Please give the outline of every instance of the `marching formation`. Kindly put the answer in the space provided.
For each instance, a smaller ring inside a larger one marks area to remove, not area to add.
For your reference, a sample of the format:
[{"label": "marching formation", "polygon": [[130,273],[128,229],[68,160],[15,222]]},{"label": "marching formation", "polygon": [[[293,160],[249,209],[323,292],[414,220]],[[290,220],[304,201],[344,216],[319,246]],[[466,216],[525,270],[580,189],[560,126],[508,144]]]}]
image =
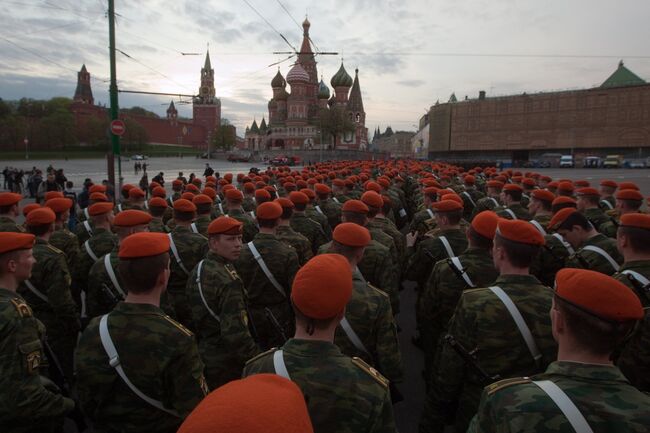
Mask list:
[{"label": "marching formation", "polygon": [[[144,190],[134,185],[122,185],[117,205],[108,198],[105,184],[87,184],[88,206],[82,208],[58,191],[48,191],[40,204],[21,206],[22,194],[0,193],[0,424],[6,432],[61,432],[66,417],[75,421],[78,431],[115,432],[397,432],[392,406],[402,400],[404,376],[396,315],[415,315],[418,333],[412,342],[424,352],[426,396],[419,432],[573,432],[647,432],[650,416],[650,215],[642,212],[645,200],[635,183],[562,179],[483,166],[469,170],[443,163],[397,160],[389,161],[339,161],[306,166],[299,171],[286,167],[186,180],[180,175],[167,190],[161,176]],[[417,284],[416,311],[400,308],[400,292],[407,280]]]}]

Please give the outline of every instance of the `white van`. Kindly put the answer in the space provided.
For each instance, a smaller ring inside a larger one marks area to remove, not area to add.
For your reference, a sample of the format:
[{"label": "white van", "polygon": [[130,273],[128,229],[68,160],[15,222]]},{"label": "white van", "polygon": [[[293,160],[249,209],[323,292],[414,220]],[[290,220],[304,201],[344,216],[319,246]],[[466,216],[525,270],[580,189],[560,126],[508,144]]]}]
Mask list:
[{"label": "white van", "polygon": [[575,167],[575,163],[573,155],[562,155],[560,159],[560,168],[573,168]]}]

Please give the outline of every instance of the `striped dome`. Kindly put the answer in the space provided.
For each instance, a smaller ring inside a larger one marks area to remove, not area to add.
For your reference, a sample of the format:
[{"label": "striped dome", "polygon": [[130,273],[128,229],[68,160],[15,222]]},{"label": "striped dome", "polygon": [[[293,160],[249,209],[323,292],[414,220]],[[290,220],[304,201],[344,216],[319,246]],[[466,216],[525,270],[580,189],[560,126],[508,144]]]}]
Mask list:
[{"label": "striped dome", "polygon": [[309,75],[302,66],[298,63],[296,63],[287,75],[286,79],[288,83],[298,82],[302,81],[303,82],[309,82],[310,78]]}]

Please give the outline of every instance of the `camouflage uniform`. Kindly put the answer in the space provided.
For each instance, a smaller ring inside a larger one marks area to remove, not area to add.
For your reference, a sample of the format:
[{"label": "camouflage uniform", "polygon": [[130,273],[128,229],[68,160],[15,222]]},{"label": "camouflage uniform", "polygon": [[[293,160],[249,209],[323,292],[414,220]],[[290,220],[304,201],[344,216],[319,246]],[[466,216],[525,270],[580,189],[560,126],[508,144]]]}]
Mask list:
[{"label": "camouflage uniform", "polygon": [[410,224],[409,229],[410,232],[418,232],[420,236],[427,232],[431,229],[430,224],[427,224],[427,221],[434,219],[434,212],[430,209],[425,209],[416,213],[413,218]]},{"label": "camouflage uniform", "polygon": [[294,213],[290,220],[290,225],[292,229],[306,237],[310,243],[313,254],[316,253],[321,246],[327,242],[327,238],[320,224],[314,220],[301,213]]},{"label": "camouflage uniform", "polygon": [[479,200],[485,197],[485,194],[479,191],[473,187],[467,188],[459,194],[462,199],[464,204],[463,213],[464,218],[471,221],[472,216]]},{"label": "camouflage uniform", "polygon": [[150,232],[168,233],[168,229],[162,219],[154,217],[150,222],[148,226]]},{"label": "camouflage uniform", "polygon": [[631,386],[626,379],[616,367],[565,361],[552,362],[543,374],[538,374],[531,378],[523,378],[507,379],[493,384],[485,388],[476,417],[472,421],[468,433],[514,432],[527,433],[574,432],[574,429],[554,401],[532,381],[549,380],[556,384],[576,406],[594,432],[617,432],[636,433],[646,432],[650,423],[650,397]]},{"label": "camouflage uniform", "polygon": [[583,215],[590,221],[595,229],[599,231],[602,225],[607,223],[611,221],[611,217],[606,214],[601,208],[588,208],[583,211]]},{"label": "camouflage uniform", "polygon": [[[370,233],[372,239],[375,240],[389,249],[389,252],[393,262],[395,264],[397,272],[401,272],[401,268],[402,258],[398,253],[397,248],[394,241],[392,237],[383,231],[383,226],[373,223],[373,220],[370,220],[366,226],[366,227]],[[398,275],[398,280],[402,281],[401,279]]]},{"label": "camouflage uniform", "polygon": [[[542,358],[536,363],[513,319],[503,303],[487,288],[464,291],[449,325],[448,333],[468,350],[477,349],[477,361],[490,376],[497,374],[504,378],[528,375],[543,371],[556,357],[557,348],[551,333],[550,311],[553,293],[548,287],[542,285],[535,277],[528,275],[500,275],[494,283],[506,293],[517,307],[529,327]],[[445,422],[455,418],[455,431],[465,431],[478,406],[484,379],[477,374],[454,350],[450,345],[445,343],[440,346],[435,365],[430,369],[433,373],[425,407],[420,425],[420,433],[442,431]]]},{"label": "camouflage uniform", "polygon": [[284,343],[277,330],[266,315],[265,308],[268,308],[280,325],[286,336],[293,335],[293,314],[290,304],[290,294],[294,276],[299,268],[299,260],[294,249],[281,241],[274,235],[263,233],[258,233],[253,241],[256,248],[273,276],[284,290],[283,294],[272,284],[254,257],[248,245],[244,245],[239,258],[235,264],[238,273],[242,279],[246,290],[250,316],[250,320],[257,333],[259,345],[265,350],[273,346]]},{"label": "camouflage uniform", "polygon": [[337,203],[331,198],[324,200],[320,200],[318,204],[320,208],[328,220],[329,226],[331,227],[332,231],[341,221],[342,206],[338,203]]},{"label": "camouflage uniform", "polygon": [[90,228],[91,232],[89,232],[88,227],[82,222],[76,225],[74,232],[75,236],[76,236],[80,246],[87,240],[94,235],[94,231],[95,229],[93,221],[87,221],[87,224]]},{"label": "camouflage uniform", "polygon": [[527,209],[520,203],[514,203],[509,206],[505,207],[501,207],[493,210],[498,214],[499,217],[509,219],[513,219],[513,218],[509,211],[515,214],[516,219],[527,221],[531,219],[530,215]]},{"label": "camouflage uniform", "polygon": [[230,209],[227,213],[230,217],[235,219],[243,223],[243,236],[242,238],[243,242],[247,243],[253,240],[255,236],[259,231],[255,222],[252,217],[240,209]]},{"label": "camouflage uniform", "polygon": [[385,217],[376,217],[371,221],[372,225],[378,227],[390,236],[391,236],[393,240],[396,247],[399,260],[397,262],[401,269],[402,264],[404,260],[406,252],[406,246],[405,237],[397,228],[392,221]]},{"label": "camouflage uniform", "polygon": [[248,319],[245,305],[243,284],[233,266],[225,259],[210,250],[201,267],[201,291],[197,283],[198,266],[194,268],[188,280],[187,291],[192,311],[192,323],[197,332],[199,354],[205,366],[205,375],[210,388],[214,389],[232,380],[240,378],[245,362],[258,352],[257,347],[248,329]]},{"label": "camouflage uniform", "polygon": [[593,251],[585,250],[584,246],[592,245],[602,249],[615,261],[619,264],[623,263],[623,258],[617,248],[616,241],[600,233],[588,239],[587,239],[575,253],[567,259],[565,266],[569,268],[576,268],[587,269],[600,272],[608,275],[612,275],[617,271],[609,261],[600,254]]},{"label": "camouflage uniform", "polygon": [[208,228],[212,220],[211,219],[209,215],[200,215],[195,219],[193,223],[195,226],[198,233],[203,235],[207,237],[208,235]]},{"label": "camouflage uniform", "polygon": [[72,269],[74,264],[77,262],[80,252],[80,247],[76,236],[65,227],[63,227],[53,232],[49,240],[49,243],[56,248],[64,252],[66,256],[66,261],[68,265],[68,269]]},{"label": "camouflage uniform", "polygon": [[248,212],[255,211],[257,206],[254,197],[249,196],[245,196],[242,203],[242,207],[244,211],[248,213]]},{"label": "camouflage uniform", "polygon": [[0,424],[6,432],[52,432],[60,429],[63,423],[63,415],[73,409],[74,405],[73,401],[49,390],[41,379],[42,369],[47,370],[41,341],[45,336],[45,327],[33,314],[30,308],[21,296],[7,289],[0,288],[0,372],[0,402]]},{"label": "camouflage uniform", "polygon": [[296,251],[300,266],[304,265],[308,261],[313,257],[312,247],[310,241],[303,235],[295,231],[288,225],[281,225],[277,227],[276,233],[276,237],[290,246]]},{"label": "camouflage uniform", "polygon": [[33,267],[29,283],[46,298],[41,297],[29,289],[26,282],[22,282],[17,290],[27,302],[34,312],[34,316],[44,324],[47,331],[47,337],[53,351],[59,360],[68,379],[72,379],[72,357],[80,325],[78,310],[72,298],[70,288],[71,279],[63,252],[53,247],[42,239],[36,237],[36,242],[33,248],[33,254],[36,262]]},{"label": "camouflage uniform", "polygon": [[332,238],[332,229],[329,224],[327,217],[322,213],[318,212],[313,205],[307,205],[305,211],[305,215],[311,219],[319,223],[322,229],[324,234],[325,234],[326,242],[330,241]]},{"label": "camouflage uniform", "polygon": [[119,289],[115,286],[106,268],[105,259],[106,255],[102,256],[98,261],[94,263],[89,272],[86,293],[86,313],[89,318],[97,317],[110,312],[118,302],[125,299],[120,292],[128,293],[122,282],[121,277],[118,271],[119,260],[118,255],[118,247],[116,246],[109,254],[110,265],[114,273]]},{"label": "camouflage uniform", "polygon": [[183,420],[203,398],[208,392],[203,373],[203,365],[200,359],[193,334],[168,316],[159,307],[149,304],[121,303],[108,315],[108,327],[110,335],[119,355],[120,363],[130,381],[142,392],[149,397],[161,401],[166,409],[177,411],[179,417],[157,409],[135,394],[108,363],[109,359],[100,339],[99,330],[100,318],[94,318],[82,335],[76,353],[75,362],[79,399],[87,416],[92,420],[95,432],[125,431],[176,432]]},{"label": "camouflage uniform", "polygon": [[646,393],[650,392],[650,287],[644,287],[643,282],[639,281],[632,276],[621,272],[628,270],[633,271],[650,280],[650,260],[644,260],[625,262],[621,267],[620,272],[616,273],[613,277],[634,290],[639,297],[644,308],[644,317],[640,322],[631,336],[626,342],[616,363],[623,373],[636,388]]},{"label": "camouflage uniform", "polygon": [[573,249],[569,243],[553,235],[545,235],[545,243],[542,247],[539,252],[533,260],[530,267],[530,273],[535,276],[544,284],[550,287],[554,285],[556,273],[564,267],[566,262],[572,253]]},{"label": "camouflage uniform", "polygon": [[172,250],[170,248],[170,268],[171,272],[167,287],[167,298],[173,309],[174,313],[174,319],[190,329],[192,325],[191,318],[192,316],[191,307],[188,302],[188,294],[186,291],[186,285],[189,274],[196,265],[206,256],[208,249],[208,245],[207,238],[203,235],[192,232],[189,227],[177,225],[170,235],[177,249],[182,266],[179,263]]},{"label": "camouflage uniform", "polygon": [[[390,395],[387,380],[360,360],[354,360],[342,354],[338,347],[329,342],[291,339],[282,346],[284,362],[291,378],[300,388],[305,398],[315,433],[352,433],[361,432],[374,433],[381,432],[396,433]],[[244,370],[244,376],[262,373],[274,373],[273,356],[274,350],[265,353],[249,361]]]},{"label": "camouflage uniform", "polygon": [[21,233],[25,232],[25,229],[17,224],[14,220],[8,217],[0,216],[0,232],[16,232]]},{"label": "camouflage uniform", "polygon": [[[72,295],[77,305],[80,305],[80,298],[81,292],[87,290],[89,272],[95,262],[95,258],[91,257],[86,248],[86,243],[84,242],[80,249],[79,259],[71,270],[72,278]],[[89,248],[98,259],[104,255],[110,253],[118,244],[118,239],[116,235],[106,229],[98,228],[94,230],[94,235],[86,241]]]},{"label": "camouflage uniform", "polygon": [[485,197],[478,200],[470,218],[470,222],[477,214],[486,210],[495,210],[493,209],[498,208],[502,205],[498,198],[490,197]]},{"label": "camouflage uniform", "polygon": [[[601,197],[601,199],[599,203],[600,206],[603,211],[607,211],[615,209],[616,205],[616,200],[614,196],[609,196],[607,197]],[[608,202],[610,206],[604,203],[602,202]]]},{"label": "camouflage uniform", "polygon": [[439,237],[444,236],[448,241],[454,254],[457,255],[466,250],[467,246],[467,241],[466,234],[459,229],[446,229],[437,232],[436,237],[430,237],[423,240],[414,248],[407,248],[407,254],[408,260],[404,278],[418,283],[418,288],[423,288],[427,281],[436,262],[449,257],[448,253]]},{"label": "camouflage uniform", "polygon": [[390,300],[387,294],[367,283],[357,268],[353,273],[353,290],[350,300],[346,306],[345,317],[354,333],[362,344],[358,347],[350,338],[341,325],[337,328],[334,342],[346,356],[361,358],[376,369],[393,383],[398,383],[402,381],[403,375],[400,350],[397,335],[396,324],[390,306]]}]

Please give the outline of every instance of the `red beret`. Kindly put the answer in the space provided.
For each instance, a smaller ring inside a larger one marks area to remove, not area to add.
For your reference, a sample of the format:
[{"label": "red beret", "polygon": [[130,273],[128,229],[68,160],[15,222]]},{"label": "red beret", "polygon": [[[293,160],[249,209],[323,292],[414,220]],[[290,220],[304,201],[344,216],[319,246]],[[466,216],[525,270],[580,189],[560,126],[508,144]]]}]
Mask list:
[{"label": "red beret", "polygon": [[99,192],[95,192],[90,194],[89,199],[95,202],[108,202],[108,198],[106,195],[106,194]]},{"label": "red beret", "polygon": [[238,235],[242,234],[243,223],[235,219],[228,216],[220,216],[211,222],[208,228],[208,234],[212,235],[215,234]]},{"label": "red beret", "polygon": [[447,199],[449,200],[444,200],[432,203],[431,207],[434,212],[449,212],[461,210],[463,209],[463,206],[455,200],[451,200]]},{"label": "red beret", "polygon": [[203,189],[202,194],[206,195],[212,199],[215,199],[217,195],[217,194],[216,190],[211,187],[207,187],[207,186]]},{"label": "red beret", "polygon": [[297,187],[297,186],[295,183],[291,182],[285,182],[283,185],[284,189],[287,191],[295,191]]},{"label": "red beret", "polygon": [[243,185],[244,192],[251,193],[255,191],[255,186],[252,182],[248,182]]},{"label": "red beret", "polygon": [[113,211],[114,207],[113,203],[109,202],[100,202],[92,204],[88,208],[88,212],[90,216],[96,216],[108,213]]},{"label": "red beret", "polygon": [[326,195],[324,194],[328,194],[332,191],[331,190],[327,185],[320,183],[316,184],[315,184],[314,188],[316,193],[319,194]]},{"label": "red beret", "polygon": [[472,219],[471,226],[475,232],[484,237],[488,239],[493,239],[495,235],[498,223],[500,219],[496,213],[492,211],[486,210],[478,214]]},{"label": "red beret", "polygon": [[347,200],[342,207],[342,212],[351,212],[365,214],[369,212],[368,206],[360,200]]},{"label": "red beret", "polygon": [[121,189],[122,191],[127,192],[131,190],[129,189],[135,188],[135,185],[129,184],[124,184]]},{"label": "red beret", "polygon": [[4,193],[0,193],[0,206],[11,206],[20,202],[23,198],[21,194],[19,194],[8,192],[2,192]]},{"label": "red beret", "polygon": [[635,190],[639,191],[639,188],[637,184],[633,182],[621,182],[620,184],[619,182],[618,188],[622,190],[628,189]]},{"label": "red beret", "polygon": [[543,175],[545,176],[540,176],[539,179],[540,181],[551,182],[552,180],[553,179],[549,176]]},{"label": "red beret", "polygon": [[522,180],[522,184],[529,187],[533,187],[536,185],[536,181],[534,179],[530,178],[527,177]]},{"label": "red beret", "polygon": [[603,180],[600,182],[600,186],[603,186],[613,188],[617,188],[618,186],[618,185],[615,181],[609,180]]},{"label": "red beret", "polygon": [[536,198],[535,199],[552,203],[555,198],[555,194],[547,190],[541,189],[536,189],[538,190],[534,190],[531,194],[532,198]]},{"label": "red beret", "polygon": [[191,202],[193,199],[195,195],[194,193],[190,192],[185,192],[181,194],[181,198],[187,200]]},{"label": "red beret", "polygon": [[172,182],[172,186],[174,187],[178,187],[183,185],[183,181],[179,179],[174,179]]},{"label": "red beret", "polygon": [[615,198],[617,199],[624,200],[632,200],[641,201],[643,200],[643,196],[638,190],[632,189],[619,189],[619,191],[615,194]]},{"label": "red beret", "polygon": [[144,198],[145,196],[145,192],[139,188],[134,187],[129,190],[129,198],[134,199]]},{"label": "red beret", "polygon": [[496,233],[497,233],[502,237],[511,241],[521,243],[532,245],[541,246],[545,244],[545,239],[537,229],[529,222],[522,220],[514,220],[500,219],[498,224]]},{"label": "red beret", "polygon": [[274,202],[266,202],[259,205],[256,210],[257,218],[263,220],[274,220],[280,218],[283,212],[282,207],[278,203]]},{"label": "red beret", "polygon": [[430,196],[437,195],[437,193],[439,189],[438,187],[431,186],[423,189],[423,193],[426,195]]},{"label": "red beret", "polygon": [[617,280],[599,272],[581,269],[566,268],[560,270],[556,276],[555,288],[557,297],[571,304],[588,313],[607,321],[622,322],[632,321],[642,319],[644,314],[641,303],[637,295],[629,288]]},{"label": "red beret", "polygon": [[487,187],[491,188],[502,189],[504,185],[504,183],[500,181],[496,180],[491,180],[486,183],[486,184]]},{"label": "red beret", "polygon": [[230,182],[231,182],[233,178],[233,174],[231,173],[228,173],[224,174],[223,178]]},{"label": "red beret", "polygon": [[333,239],[340,244],[352,247],[365,247],[370,243],[371,239],[370,233],[367,228],[354,223],[342,223],[337,225],[333,232]]},{"label": "red beret", "polygon": [[119,227],[133,227],[139,225],[144,225],[148,224],[152,220],[152,216],[148,213],[143,211],[133,209],[129,209],[121,212],[116,215],[114,220],[113,225]]},{"label": "red beret", "polygon": [[118,256],[121,259],[131,259],[158,256],[159,255],[168,253],[170,247],[170,243],[168,235],[163,233],[145,232],[140,232],[130,235],[121,241]]},{"label": "red beret", "polygon": [[515,191],[522,192],[523,190],[524,189],[520,186],[516,184],[507,184],[502,187],[503,191]]},{"label": "red beret", "polygon": [[192,180],[192,184],[193,184],[200,187],[202,183],[202,180],[200,178],[196,177]]},{"label": "red beret", "polygon": [[153,188],[152,193],[153,196],[158,197],[165,198],[166,196],[166,192],[164,188],[160,186],[156,186],[158,187]]},{"label": "red beret", "polygon": [[295,204],[308,204],[310,201],[309,197],[305,194],[301,192],[297,191],[292,191],[289,195],[289,199]]},{"label": "red beret", "polygon": [[167,200],[164,199],[160,197],[152,197],[149,201],[148,203],[149,207],[154,207],[167,208],[168,206]]},{"label": "red beret", "polygon": [[293,281],[291,299],[298,310],[308,318],[319,319],[329,319],[342,312],[349,301],[352,291],[352,274],[348,260],[340,254],[321,254],[308,261],[297,273]]},{"label": "red beret", "polygon": [[575,206],[576,204],[576,200],[570,197],[564,196],[559,196],[554,199],[552,203],[553,206],[570,203],[571,204]]},{"label": "red beret", "polygon": [[0,254],[2,254],[17,250],[25,249],[29,249],[33,247],[35,241],[35,237],[33,234],[12,232],[0,232]]},{"label": "red beret", "polygon": [[46,201],[45,206],[50,208],[56,213],[61,213],[72,208],[73,204],[72,200],[68,198],[53,198]]},{"label": "red beret", "polygon": [[573,184],[577,187],[583,188],[590,187],[590,182],[589,182],[586,180],[576,180]]},{"label": "red beret", "polygon": [[271,195],[267,190],[263,189],[259,189],[255,191],[255,198],[258,200],[271,200]]},{"label": "red beret", "polygon": [[283,209],[293,209],[295,206],[293,201],[289,199],[284,197],[279,198],[275,200]]},{"label": "red beret", "polygon": [[466,175],[464,178],[464,180],[465,184],[470,185],[474,185],[476,180],[474,176],[472,175]]},{"label": "red beret", "polygon": [[196,212],[197,209],[195,204],[188,200],[183,198],[176,200],[173,204],[174,211],[175,210],[181,212],[187,212],[189,213]]},{"label": "red beret", "polygon": [[549,230],[557,230],[558,227],[571,215],[578,212],[577,209],[569,207],[570,208],[565,208],[560,210],[554,214],[550,221],[548,225]]},{"label": "red beret", "polygon": [[316,193],[312,190],[308,188],[303,188],[305,189],[301,189],[300,192],[304,193],[310,200],[311,202],[311,200],[316,198]]},{"label": "red beret", "polygon": [[44,197],[45,201],[52,200],[50,199],[57,198],[64,198],[64,194],[62,192],[58,191],[49,191],[47,192],[46,192]]},{"label": "red beret", "polygon": [[361,201],[370,207],[377,208],[379,209],[383,207],[383,200],[380,194],[374,191],[366,191],[361,197]]},{"label": "red beret", "polygon": [[197,194],[200,192],[200,189],[195,185],[191,183],[185,186],[185,191]]},{"label": "red beret", "polygon": [[188,416],[180,427],[177,433],[233,433],[237,432],[256,433],[314,433],[303,394],[295,383],[276,374],[256,374],[240,380],[231,381],[210,393]]},{"label": "red beret", "polygon": [[461,197],[455,193],[448,193],[450,194],[445,194],[441,196],[441,200],[439,201],[447,200],[451,200],[455,201],[461,205],[462,206],[464,206],[464,203]]},{"label": "red beret", "polygon": [[56,220],[56,216],[53,210],[48,207],[41,207],[40,209],[35,209],[28,214],[26,218],[26,224],[29,226],[36,226],[47,225],[51,224]]},{"label": "red beret", "polygon": [[332,180],[332,184],[338,187],[345,187],[345,183],[343,179],[337,179],[339,178]]},{"label": "red beret", "polygon": [[599,197],[600,195],[599,191],[597,189],[590,187],[583,187],[577,190],[576,191],[576,196],[595,196]]},{"label": "red beret", "polygon": [[237,202],[242,201],[244,197],[243,196],[242,192],[234,188],[230,189],[228,189],[225,194],[225,196],[228,200]]},{"label": "red beret", "polygon": [[625,227],[632,227],[645,229],[650,230],[650,215],[646,214],[636,213],[631,213],[620,216],[620,226]]},{"label": "red beret", "polygon": [[31,203],[24,206],[22,210],[23,216],[27,216],[28,213],[35,209],[37,209],[41,207],[39,204],[35,203]]},{"label": "red beret", "polygon": [[377,179],[377,183],[384,188],[389,188],[390,186],[390,181],[387,179],[383,177],[381,177]]},{"label": "red beret", "polygon": [[199,194],[194,197],[193,198],[192,202],[196,205],[203,204],[212,204],[213,200],[207,195],[203,194]]},{"label": "red beret", "polygon": [[365,187],[366,191],[374,191],[380,193],[382,190],[381,186],[378,183],[370,181],[366,183]]},{"label": "red beret", "polygon": [[557,188],[560,190],[572,192],[574,191],[574,186],[572,182],[568,181],[561,181],[560,183],[559,181]]},{"label": "red beret", "polygon": [[105,185],[99,184],[93,184],[88,190],[89,193],[91,194],[97,192],[101,193],[105,193],[107,191],[107,187]]}]

